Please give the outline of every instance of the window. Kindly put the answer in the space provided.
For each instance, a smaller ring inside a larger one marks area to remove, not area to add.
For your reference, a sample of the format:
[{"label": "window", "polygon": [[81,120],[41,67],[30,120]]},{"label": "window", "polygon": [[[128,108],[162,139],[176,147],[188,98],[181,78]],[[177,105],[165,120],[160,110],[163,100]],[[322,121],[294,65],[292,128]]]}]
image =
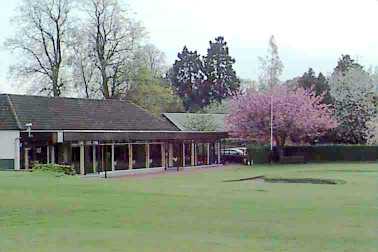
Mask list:
[{"label": "window", "polygon": [[207,163],[207,145],[203,143],[199,143],[196,145],[197,159],[197,165],[206,165]]},{"label": "window", "polygon": [[146,168],[146,148],[145,144],[134,144],[132,145],[133,161],[133,169],[139,169]]},{"label": "window", "polygon": [[217,149],[215,143],[210,143],[210,151],[209,156],[210,164],[216,164],[217,162],[217,151],[216,151]]},{"label": "window", "polygon": [[128,170],[129,168],[129,150],[128,145],[117,146],[116,144],[114,151],[114,154],[115,170]]},{"label": "window", "polygon": [[162,167],[162,159],[161,144],[151,144],[149,148],[150,148],[150,168]]},{"label": "window", "polygon": [[[96,146],[85,146],[84,149],[84,155],[85,161],[84,159],[85,174],[89,174],[94,173],[93,168],[93,148],[96,148]],[[79,149],[79,156],[80,154],[80,147]],[[79,158],[79,163],[80,161],[80,156]]]},{"label": "window", "polygon": [[192,148],[192,144],[190,143],[185,143],[185,166],[191,166]]}]

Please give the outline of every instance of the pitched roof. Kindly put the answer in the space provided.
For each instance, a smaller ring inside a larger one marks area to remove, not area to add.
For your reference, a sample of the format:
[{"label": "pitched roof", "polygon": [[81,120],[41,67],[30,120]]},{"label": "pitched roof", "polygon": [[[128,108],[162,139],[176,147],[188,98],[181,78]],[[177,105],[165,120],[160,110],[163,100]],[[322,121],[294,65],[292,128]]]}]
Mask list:
[{"label": "pitched roof", "polygon": [[[16,95],[0,95],[0,109],[3,104],[3,110],[0,110],[0,122],[4,121],[6,123],[0,124],[0,129],[5,129],[10,126],[13,129],[25,128],[25,124],[32,123],[32,130],[114,130],[137,131],[141,130],[152,131],[177,131],[178,129],[165,120],[154,116],[145,110],[128,101],[112,100],[98,100],[71,98],[34,96]],[[18,121],[20,126],[16,126]]]},{"label": "pitched roof", "polygon": [[10,103],[9,102],[9,96],[4,94],[0,94],[0,129],[4,130],[8,130],[19,129],[18,124],[15,115],[13,110],[12,112],[12,107]]},{"label": "pitched roof", "polygon": [[225,127],[225,120],[226,114],[210,114],[190,113],[164,113],[163,116],[167,118],[172,124],[178,128],[183,131],[189,131],[194,130],[189,128],[186,125],[189,118],[201,117],[205,116],[214,121],[214,122],[216,126],[216,131],[219,132],[226,132]]}]

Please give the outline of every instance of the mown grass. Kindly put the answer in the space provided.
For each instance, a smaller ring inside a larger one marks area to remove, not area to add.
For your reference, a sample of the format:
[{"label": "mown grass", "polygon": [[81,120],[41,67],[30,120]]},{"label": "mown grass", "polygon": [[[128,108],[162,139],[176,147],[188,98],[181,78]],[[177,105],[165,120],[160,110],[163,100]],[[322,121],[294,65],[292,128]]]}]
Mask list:
[{"label": "mown grass", "polygon": [[[6,172],[0,172],[0,251],[184,251],[376,251],[378,244],[378,164],[344,163],[331,164],[242,167],[223,170],[209,170],[181,175],[167,175],[155,177],[104,180],[73,177],[56,177],[52,175]],[[227,182],[222,181],[250,177],[264,175],[271,178],[320,178],[345,180],[345,184],[333,185],[266,183],[259,181]]]}]

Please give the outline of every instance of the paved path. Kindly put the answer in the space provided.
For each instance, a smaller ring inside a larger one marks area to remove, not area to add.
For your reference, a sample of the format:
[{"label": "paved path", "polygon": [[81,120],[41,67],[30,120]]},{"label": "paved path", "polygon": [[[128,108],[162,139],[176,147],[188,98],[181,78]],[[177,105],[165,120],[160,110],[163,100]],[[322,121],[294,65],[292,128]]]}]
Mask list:
[{"label": "paved path", "polygon": [[193,174],[197,173],[210,172],[222,170],[225,170],[234,168],[235,166],[231,165],[227,165],[223,166],[224,165],[220,166],[204,168],[195,168],[197,167],[191,168],[186,168],[183,170],[177,171],[171,170],[173,171],[166,171],[155,173],[134,174],[133,174],[122,176],[114,177],[110,179],[119,179],[123,180],[132,179],[147,179],[164,176],[180,176]]}]

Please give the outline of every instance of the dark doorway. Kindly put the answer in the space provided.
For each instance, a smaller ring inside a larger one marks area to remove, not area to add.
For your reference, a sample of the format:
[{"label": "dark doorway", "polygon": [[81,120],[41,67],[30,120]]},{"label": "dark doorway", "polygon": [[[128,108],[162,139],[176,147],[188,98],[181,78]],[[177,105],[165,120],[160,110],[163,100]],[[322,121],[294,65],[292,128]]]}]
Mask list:
[{"label": "dark doorway", "polygon": [[150,166],[151,168],[155,168],[162,167],[162,148],[160,144],[151,144],[149,148],[150,148]]},{"label": "dark doorway", "polygon": [[133,150],[133,169],[142,169],[146,167],[146,148],[145,144],[133,144],[132,148]]},{"label": "dark doorway", "polygon": [[128,145],[123,145],[121,146],[115,146],[114,152],[115,164],[115,170],[128,170],[129,168],[129,149]]},{"label": "dark doorway", "polygon": [[184,144],[185,146],[185,166],[187,167],[193,165],[191,164],[192,152],[192,144],[190,143],[186,143]]}]

